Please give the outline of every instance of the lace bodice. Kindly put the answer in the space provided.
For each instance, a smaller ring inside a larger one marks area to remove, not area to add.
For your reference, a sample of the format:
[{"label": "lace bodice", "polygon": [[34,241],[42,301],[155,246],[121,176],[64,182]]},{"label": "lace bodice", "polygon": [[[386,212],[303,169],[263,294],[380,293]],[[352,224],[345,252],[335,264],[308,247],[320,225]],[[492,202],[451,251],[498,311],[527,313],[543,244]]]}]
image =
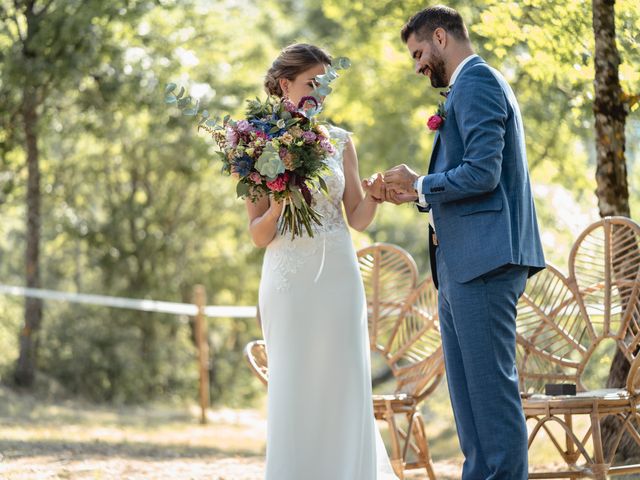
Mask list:
[{"label": "lace bodice", "polygon": [[327,248],[331,248],[332,242],[343,240],[345,235],[349,235],[342,211],[342,200],[345,187],[345,178],[343,166],[343,151],[350,133],[345,130],[334,126],[329,126],[329,132],[336,145],[335,153],[324,159],[331,172],[323,177],[328,187],[328,196],[320,191],[312,192],[313,201],[312,205],[315,210],[322,215],[321,225],[313,224],[314,237],[309,237],[304,231],[302,235],[292,239],[289,231],[282,236],[279,232],[267,248],[264,267],[268,266],[281,277],[278,290],[288,288],[288,273],[295,273],[303,262],[309,257],[320,252],[324,255]]}]

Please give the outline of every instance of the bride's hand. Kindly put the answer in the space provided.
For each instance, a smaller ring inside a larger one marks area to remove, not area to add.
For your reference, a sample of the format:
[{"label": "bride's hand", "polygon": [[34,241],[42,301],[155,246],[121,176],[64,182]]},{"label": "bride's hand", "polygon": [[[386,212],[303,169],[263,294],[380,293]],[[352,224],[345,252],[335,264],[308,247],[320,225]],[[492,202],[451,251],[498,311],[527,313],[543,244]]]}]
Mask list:
[{"label": "bride's hand", "polygon": [[386,195],[385,200],[389,202],[397,205],[410,202],[414,202],[418,200],[418,196],[415,192],[411,193],[398,192],[392,189],[388,188],[386,191]]},{"label": "bride's hand", "polygon": [[362,186],[366,194],[367,194],[377,203],[381,203],[385,200],[386,192],[386,187],[381,173],[377,173],[362,181]]},{"label": "bride's hand", "polygon": [[284,201],[278,201],[274,200],[274,198],[270,196],[269,199],[269,208],[267,211],[267,213],[271,218],[278,219],[282,213],[284,206]]}]

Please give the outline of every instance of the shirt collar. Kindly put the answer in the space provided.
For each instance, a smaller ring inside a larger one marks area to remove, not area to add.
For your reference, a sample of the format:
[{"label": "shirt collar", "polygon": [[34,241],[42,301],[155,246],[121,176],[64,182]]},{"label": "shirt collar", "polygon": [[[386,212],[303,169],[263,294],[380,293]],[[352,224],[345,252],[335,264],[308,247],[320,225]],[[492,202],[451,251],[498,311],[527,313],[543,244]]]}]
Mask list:
[{"label": "shirt collar", "polygon": [[477,54],[472,54],[465,58],[457,67],[454,71],[452,75],[449,83],[449,87],[451,87],[454,83],[464,66],[470,61],[475,58],[480,56]]}]

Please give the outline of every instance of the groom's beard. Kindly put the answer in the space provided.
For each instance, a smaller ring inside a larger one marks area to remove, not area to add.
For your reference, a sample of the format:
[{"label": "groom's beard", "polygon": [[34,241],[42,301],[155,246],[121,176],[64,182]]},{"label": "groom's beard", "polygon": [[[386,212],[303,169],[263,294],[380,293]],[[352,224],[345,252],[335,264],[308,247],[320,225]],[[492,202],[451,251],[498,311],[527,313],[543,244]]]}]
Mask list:
[{"label": "groom's beard", "polygon": [[430,79],[432,87],[437,88],[444,88],[448,86],[448,82],[446,78],[446,74],[445,63],[443,59],[439,57],[434,57],[432,61],[430,62],[432,66]]}]

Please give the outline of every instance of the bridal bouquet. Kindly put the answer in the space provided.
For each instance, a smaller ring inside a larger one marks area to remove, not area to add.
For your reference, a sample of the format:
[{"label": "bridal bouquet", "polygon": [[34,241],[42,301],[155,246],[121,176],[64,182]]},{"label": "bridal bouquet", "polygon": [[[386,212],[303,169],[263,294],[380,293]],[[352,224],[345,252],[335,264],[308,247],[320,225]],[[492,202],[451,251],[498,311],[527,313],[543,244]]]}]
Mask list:
[{"label": "bridal bouquet", "polygon": [[[280,224],[281,235],[290,232],[292,237],[301,236],[303,232],[313,237],[313,224],[320,225],[322,216],[312,207],[312,191],[322,191],[328,193],[327,186],[322,176],[329,171],[323,159],[336,151],[325,126],[317,119],[322,107],[317,97],[326,95],[332,91],[329,85],[338,76],[336,70],[350,67],[348,60],[341,58],[336,60],[336,67],[329,67],[324,75],[316,76],[317,86],[311,96],[303,97],[297,106],[287,99],[269,97],[263,101],[259,99],[248,100],[245,119],[233,120],[227,114],[221,122],[210,118],[206,110],[202,112],[198,128],[207,131],[213,138],[219,149],[218,154],[222,162],[224,173],[232,175],[238,181],[236,189],[238,197],[255,201],[264,195],[269,195],[276,201],[285,203]],[[192,107],[190,97],[184,97],[184,88],[175,94],[176,84],[168,84],[166,90],[165,103],[176,103],[185,115],[198,116],[198,102]]]}]

